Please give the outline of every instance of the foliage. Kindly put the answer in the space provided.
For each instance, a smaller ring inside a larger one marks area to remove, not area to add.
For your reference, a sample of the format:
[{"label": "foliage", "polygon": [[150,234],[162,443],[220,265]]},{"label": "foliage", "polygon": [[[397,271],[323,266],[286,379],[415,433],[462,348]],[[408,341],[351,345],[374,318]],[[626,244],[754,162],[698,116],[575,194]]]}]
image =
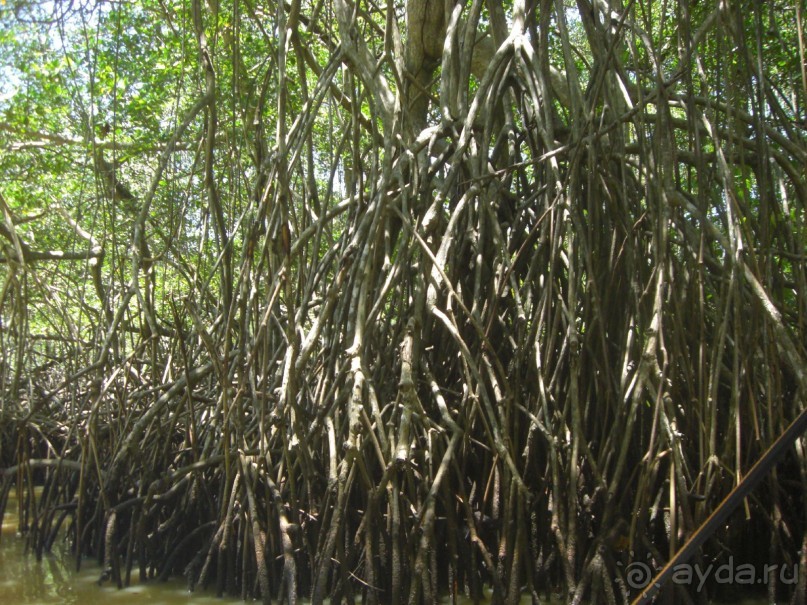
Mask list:
[{"label": "foliage", "polygon": [[[136,564],[143,579],[184,571],[192,587],[215,579],[217,591],[272,597],[402,602],[434,601],[445,591],[479,597],[488,582],[496,603],[553,592],[570,601],[628,601],[636,590],[626,572],[636,560],[661,565],[700,524],[804,405],[807,309],[804,255],[807,147],[803,7],[792,2],[504,1],[441,2],[144,0],[132,2],[8,0],[0,5],[0,278],[0,388],[0,453],[5,489],[48,485],[39,504],[30,498],[30,540],[40,555],[66,520],[75,554],[103,556],[110,579],[122,586]],[[717,556],[724,544],[746,558],[760,555],[742,534],[763,529],[773,535],[765,562],[803,565],[806,464],[802,442],[768,485],[703,556]],[[803,599],[804,581],[796,587],[770,583],[769,597]]]}]

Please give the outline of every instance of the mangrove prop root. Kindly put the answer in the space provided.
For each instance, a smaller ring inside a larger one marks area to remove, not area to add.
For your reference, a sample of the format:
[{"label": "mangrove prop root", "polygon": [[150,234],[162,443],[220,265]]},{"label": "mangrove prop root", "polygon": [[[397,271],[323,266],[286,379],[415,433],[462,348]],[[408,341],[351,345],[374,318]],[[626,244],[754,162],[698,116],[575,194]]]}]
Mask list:
[{"label": "mangrove prop root", "polygon": [[[153,141],[93,140],[93,124],[70,125],[80,141],[0,124],[3,140],[37,135],[0,157],[0,165],[23,161],[9,175],[55,164],[86,170],[61,191],[38,198],[14,181],[0,199],[0,513],[16,488],[19,526],[37,557],[65,539],[77,558],[96,557],[114,585],[185,572],[190,587],[295,605],[302,599],[413,605],[462,595],[514,605],[525,588],[531,595],[558,594],[567,602],[628,602],[641,594],[627,573],[635,561],[662,566],[680,544],[697,544],[707,559],[730,548],[739,562],[759,554],[748,535],[765,535],[770,563],[800,560],[799,578],[806,578],[804,505],[807,471],[803,440],[785,448],[769,487],[747,501],[746,520],[718,516],[717,541],[688,542],[760,455],[804,408],[807,386],[807,263],[804,256],[807,147],[804,131],[803,43],[777,11],[746,10],[753,2],[675,4],[676,45],[649,1],[588,3],[572,20],[564,2],[328,1],[230,4],[192,0],[188,31],[199,52],[185,52],[170,120],[160,114]],[[91,251],[39,253],[31,246],[57,237],[60,219],[40,238],[31,208],[64,197],[69,237],[91,242]],[[70,213],[95,216],[81,205],[95,170],[100,231],[91,235]],[[777,601],[806,588],[772,585]],[[5,199],[23,191],[25,211]],[[408,27],[429,22],[427,38]],[[110,12],[141,6],[110,2]]]}]

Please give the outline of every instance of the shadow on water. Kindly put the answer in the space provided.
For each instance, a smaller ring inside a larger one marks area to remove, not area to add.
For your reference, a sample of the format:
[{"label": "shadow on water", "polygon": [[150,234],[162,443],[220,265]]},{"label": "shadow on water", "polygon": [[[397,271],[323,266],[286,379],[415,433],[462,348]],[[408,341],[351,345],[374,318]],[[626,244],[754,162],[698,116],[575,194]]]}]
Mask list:
[{"label": "shadow on water", "polygon": [[17,504],[12,492],[3,519],[0,541],[0,603],[11,605],[43,605],[48,604],[71,605],[97,605],[113,603],[123,605],[146,604],[152,605],[219,604],[235,604],[244,602],[238,599],[220,599],[211,593],[200,592],[190,593],[181,578],[165,582],[139,583],[135,576],[131,587],[120,590],[111,585],[99,586],[100,567],[94,560],[83,560],[81,572],[75,571],[76,561],[66,548],[56,544],[52,553],[44,555],[41,561],[25,552],[25,539],[17,534]]},{"label": "shadow on water", "polygon": [[[226,605],[244,602],[239,599],[216,597],[213,593],[201,591],[192,593],[188,591],[186,583],[179,578],[163,582],[138,583],[136,574],[130,587],[119,590],[110,584],[99,586],[98,580],[101,574],[101,568],[93,559],[85,559],[79,572],[75,571],[75,560],[66,547],[55,546],[54,552],[44,555],[40,562],[34,556],[25,552],[25,539],[17,534],[17,502],[12,491],[3,519],[0,540],[0,604],[19,605],[97,605],[113,603],[123,605],[198,605],[207,604]],[[754,599],[731,602],[741,605],[760,605],[767,601]],[[457,605],[469,605],[473,602],[468,599],[458,599]],[[526,595],[520,605],[528,605],[532,602]],[[300,605],[305,605],[307,600],[299,600]],[[451,602],[444,598],[443,603],[447,605]]]}]

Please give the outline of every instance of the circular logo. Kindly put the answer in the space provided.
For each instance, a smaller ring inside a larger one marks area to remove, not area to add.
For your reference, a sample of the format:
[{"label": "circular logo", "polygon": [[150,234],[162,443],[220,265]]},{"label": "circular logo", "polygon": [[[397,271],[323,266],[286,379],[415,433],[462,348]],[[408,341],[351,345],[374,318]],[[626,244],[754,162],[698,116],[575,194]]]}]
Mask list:
[{"label": "circular logo", "polygon": [[640,589],[645,587],[649,583],[652,578],[652,570],[648,564],[641,562],[633,562],[626,567],[626,581],[629,586],[634,589]]}]

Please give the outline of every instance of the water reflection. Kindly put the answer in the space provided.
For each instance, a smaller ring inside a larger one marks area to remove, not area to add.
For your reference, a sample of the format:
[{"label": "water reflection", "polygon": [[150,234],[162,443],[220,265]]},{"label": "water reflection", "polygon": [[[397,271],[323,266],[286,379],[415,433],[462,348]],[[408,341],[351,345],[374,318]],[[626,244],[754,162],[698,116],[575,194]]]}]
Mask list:
[{"label": "water reflection", "polygon": [[120,590],[111,585],[99,586],[100,567],[93,560],[83,560],[81,572],[75,572],[76,560],[66,549],[54,546],[54,553],[44,555],[39,563],[33,555],[25,555],[25,539],[17,535],[17,504],[12,492],[4,515],[0,540],[0,603],[12,605],[98,605],[112,603],[123,605],[141,605],[145,603],[159,605],[215,604],[220,605],[243,603],[240,599],[217,599],[215,595],[204,593],[189,593],[185,583],[179,579],[167,582],[138,584],[135,576],[131,587]]},{"label": "water reflection", "polygon": [[[12,494],[7,505],[0,536],[0,604],[19,605],[45,605],[49,604],[68,605],[100,605],[110,603],[125,605],[141,605],[146,603],[157,605],[201,605],[205,604],[232,605],[244,603],[239,599],[220,599],[209,593],[189,593],[185,583],[179,579],[158,583],[137,584],[137,571],[133,572],[132,586],[119,590],[110,584],[98,587],[100,568],[94,560],[83,560],[81,572],[75,572],[76,560],[65,548],[54,547],[54,553],[44,555],[42,561],[37,562],[34,556],[25,554],[25,540],[17,535],[17,503]],[[732,601],[738,605],[758,605],[767,601],[751,599],[742,602]],[[471,600],[460,598],[457,605],[470,605]],[[526,595],[520,602],[524,605],[529,605],[531,601]],[[442,603],[449,604],[449,599],[443,599]],[[301,604],[309,602],[300,600]]]}]

